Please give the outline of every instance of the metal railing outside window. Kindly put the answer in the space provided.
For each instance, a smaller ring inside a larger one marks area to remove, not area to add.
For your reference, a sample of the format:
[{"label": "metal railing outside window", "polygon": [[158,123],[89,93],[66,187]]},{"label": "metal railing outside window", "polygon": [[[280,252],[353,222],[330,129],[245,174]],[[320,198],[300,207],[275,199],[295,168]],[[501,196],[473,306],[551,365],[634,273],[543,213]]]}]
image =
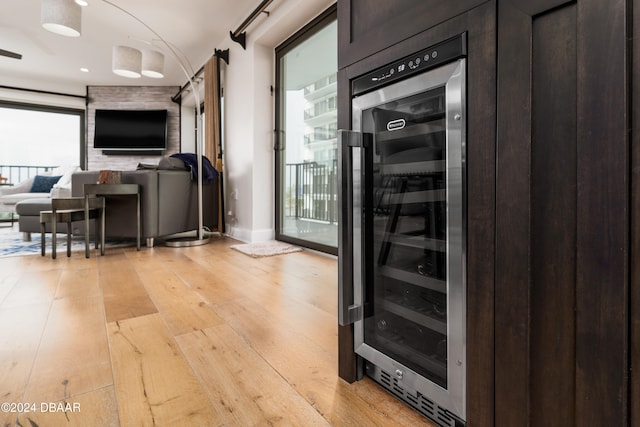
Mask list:
[{"label": "metal railing outside window", "polygon": [[286,164],[285,178],[287,185],[285,189],[286,194],[285,215],[290,218],[318,221],[333,224],[337,223],[338,206],[337,195],[337,163],[334,159],[332,166],[312,162]]},{"label": "metal railing outside window", "polygon": [[7,183],[17,184],[36,175],[48,172],[55,168],[57,166],[44,166],[22,165],[0,165],[0,174],[3,178],[7,178]]}]

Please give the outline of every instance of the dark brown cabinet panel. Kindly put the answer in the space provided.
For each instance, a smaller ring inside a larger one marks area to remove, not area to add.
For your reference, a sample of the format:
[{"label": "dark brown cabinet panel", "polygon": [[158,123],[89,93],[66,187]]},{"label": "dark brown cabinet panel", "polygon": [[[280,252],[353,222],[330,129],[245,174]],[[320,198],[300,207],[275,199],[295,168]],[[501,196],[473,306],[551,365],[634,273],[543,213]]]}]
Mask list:
[{"label": "dark brown cabinet panel", "polygon": [[339,34],[339,43],[341,47],[338,57],[339,68],[344,67],[447,20],[453,18],[489,0],[395,0],[391,1],[371,0],[340,0],[338,4]]},{"label": "dark brown cabinet panel", "polygon": [[629,189],[628,185],[626,119],[625,1],[616,0],[605,3],[594,0],[583,0],[576,2],[502,0],[498,8],[498,82],[496,244],[496,310],[495,314],[496,368],[496,426],[527,425],[627,425],[628,349],[628,259],[627,234]]},{"label": "dark brown cabinet panel", "polygon": [[576,189],[577,169],[576,64],[576,8],[574,4],[534,19],[532,30],[532,80],[533,84],[532,109],[531,181],[531,270],[530,311],[531,425],[574,425],[574,412],[565,410],[575,406],[573,391],[575,380],[575,353],[576,255],[575,251],[576,233],[577,196]]},{"label": "dark brown cabinet panel", "polygon": [[[575,425],[575,413],[565,409],[574,407],[573,389],[575,382],[575,348],[576,188],[576,8],[576,4],[534,17],[508,2],[502,2],[499,11],[499,89],[498,154],[497,209],[496,340],[496,417],[496,425]],[[514,411],[514,408],[530,408],[530,411]]]},{"label": "dark brown cabinet panel", "polygon": [[627,404],[628,368],[628,246],[629,198],[628,175],[629,150],[627,114],[628,104],[626,75],[627,57],[626,15],[628,2],[624,0],[608,0],[605,8],[599,0],[583,0],[577,3],[577,34],[578,66],[577,89],[579,96],[577,105],[578,129],[577,164],[578,168],[577,185],[578,205],[577,220],[576,357],[576,425],[623,425],[628,422]]},{"label": "dark brown cabinet panel", "polygon": [[[518,426],[527,425],[529,392],[528,385],[528,365],[529,285],[530,200],[529,192],[531,128],[531,99],[530,86],[531,50],[529,45],[531,28],[531,18],[512,5],[501,3],[498,18],[498,76],[498,110],[501,114],[498,118],[498,136],[496,158],[498,173],[496,184],[496,230],[495,323],[495,408],[496,426]],[[504,77],[499,73],[506,73]]]},{"label": "dark brown cabinet panel", "polygon": [[[640,271],[640,132],[636,131],[640,128],[640,43],[636,42],[631,45],[631,53],[633,60],[630,65],[632,78],[631,83],[632,88],[631,97],[632,101],[631,110],[631,150],[630,154],[631,160],[631,175],[630,179],[631,191],[630,215],[631,219],[630,224],[631,231],[630,236],[630,306],[631,310],[630,333],[631,338],[630,351],[631,370],[630,385],[630,392],[631,412],[629,425],[634,426],[640,425],[640,374],[640,325]],[[632,24],[633,30],[632,36],[633,40],[640,40],[640,0],[633,0],[633,7]]]}]

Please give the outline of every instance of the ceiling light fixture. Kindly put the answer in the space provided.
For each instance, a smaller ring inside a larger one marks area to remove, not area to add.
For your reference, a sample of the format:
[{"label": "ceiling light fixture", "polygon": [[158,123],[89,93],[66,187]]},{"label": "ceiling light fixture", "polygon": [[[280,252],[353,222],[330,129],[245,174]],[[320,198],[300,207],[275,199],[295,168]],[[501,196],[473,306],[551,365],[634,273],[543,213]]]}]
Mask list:
[{"label": "ceiling light fixture", "polygon": [[145,76],[155,78],[163,78],[164,76],[163,72],[164,66],[164,55],[158,51],[148,50],[144,50],[142,56],[142,62],[141,73]]},{"label": "ceiling light fixture", "polygon": [[42,0],[41,5],[41,23],[44,29],[57,34],[69,37],[78,37],[81,33],[81,7],[73,0]]},{"label": "ceiling light fixture", "polygon": [[112,71],[118,75],[130,78],[137,78],[141,77],[141,71],[142,53],[137,49],[126,46],[114,46],[112,53]]},{"label": "ceiling light fixture", "polygon": [[84,0],[75,0],[76,3],[81,6],[88,6],[88,1]]}]

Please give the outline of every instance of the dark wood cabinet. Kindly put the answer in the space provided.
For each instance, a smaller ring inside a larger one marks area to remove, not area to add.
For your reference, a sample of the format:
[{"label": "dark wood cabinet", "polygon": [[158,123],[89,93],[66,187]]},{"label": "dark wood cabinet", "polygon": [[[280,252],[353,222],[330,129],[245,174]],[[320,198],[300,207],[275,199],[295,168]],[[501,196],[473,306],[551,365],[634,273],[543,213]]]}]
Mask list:
[{"label": "dark wood cabinet", "polygon": [[347,0],[338,2],[339,36],[339,44],[338,63],[340,68],[344,67],[413,36],[474,8],[489,0],[395,0],[391,1],[371,0]]},{"label": "dark wood cabinet", "polygon": [[[362,74],[464,31],[468,32],[467,263],[467,424],[474,426],[555,425],[640,425],[640,258],[640,136],[639,90],[640,59],[640,0],[585,0],[399,1],[339,0],[339,128],[350,129],[350,81]],[[349,328],[340,328],[341,377],[354,381],[355,359],[349,345]]]},{"label": "dark wood cabinet", "polygon": [[630,407],[629,425],[634,426],[640,425],[640,361],[640,204],[640,132],[636,131],[640,128],[640,43],[636,42],[640,39],[640,0],[633,0],[633,12],[628,17],[632,27],[630,39],[635,41],[629,47],[632,60],[629,65],[631,78],[628,82],[631,86],[630,92],[631,104],[629,109],[630,127],[630,149],[628,155],[630,159],[630,175],[629,179],[630,193],[629,214],[630,218],[629,263],[630,270],[629,279],[629,299],[630,318],[629,333],[630,339],[629,352],[630,368],[631,374],[628,392]]}]

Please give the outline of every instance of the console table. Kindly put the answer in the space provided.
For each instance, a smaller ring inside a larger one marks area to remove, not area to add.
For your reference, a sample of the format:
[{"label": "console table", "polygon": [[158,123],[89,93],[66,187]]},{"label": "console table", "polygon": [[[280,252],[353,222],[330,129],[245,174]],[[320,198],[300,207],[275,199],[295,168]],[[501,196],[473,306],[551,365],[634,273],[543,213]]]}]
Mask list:
[{"label": "console table", "polygon": [[[139,184],[84,184],[84,192],[85,200],[92,196],[103,196],[109,198],[106,196],[136,196],[137,200],[137,210],[136,214],[137,224],[137,250],[140,251],[141,229],[141,211],[140,188]],[[86,222],[87,234],[89,225]]]}]

